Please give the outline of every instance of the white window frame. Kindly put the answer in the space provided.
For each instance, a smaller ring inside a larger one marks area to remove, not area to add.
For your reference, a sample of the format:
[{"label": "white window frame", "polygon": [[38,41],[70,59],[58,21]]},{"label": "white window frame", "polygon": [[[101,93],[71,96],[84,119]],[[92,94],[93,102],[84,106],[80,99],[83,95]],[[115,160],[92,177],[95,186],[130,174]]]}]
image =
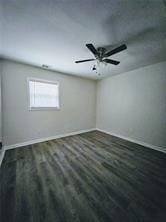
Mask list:
[{"label": "white window frame", "polygon": [[[47,110],[45,111],[50,110],[55,110],[53,111],[58,110],[56,111],[60,110],[60,85],[58,81],[52,81],[44,79],[29,77],[27,79],[27,84],[28,100],[28,110],[30,111],[34,111]],[[58,90],[59,106],[57,107],[31,107],[30,102],[30,91],[29,82],[31,81],[35,81],[39,82],[48,83],[56,84],[58,86]]]}]

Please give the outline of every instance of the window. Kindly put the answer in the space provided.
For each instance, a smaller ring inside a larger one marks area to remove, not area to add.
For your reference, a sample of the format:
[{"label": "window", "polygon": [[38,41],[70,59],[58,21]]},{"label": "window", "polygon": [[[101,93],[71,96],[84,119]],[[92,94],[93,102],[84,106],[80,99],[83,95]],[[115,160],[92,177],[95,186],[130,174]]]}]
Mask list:
[{"label": "window", "polygon": [[29,79],[29,104],[30,110],[49,109],[59,109],[59,83],[45,80],[31,79]]}]

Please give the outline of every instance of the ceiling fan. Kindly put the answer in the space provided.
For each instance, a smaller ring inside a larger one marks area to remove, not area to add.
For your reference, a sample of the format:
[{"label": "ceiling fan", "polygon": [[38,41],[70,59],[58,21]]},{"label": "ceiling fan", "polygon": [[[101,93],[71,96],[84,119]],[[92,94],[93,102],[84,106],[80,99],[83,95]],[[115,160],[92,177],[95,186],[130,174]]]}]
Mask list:
[{"label": "ceiling fan", "polygon": [[90,44],[86,44],[86,46],[92,53],[95,57],[94,59],[87,59],[83,60],[75,61],[75,63],[81,63],[86,62],[93,61],[97,60],[97,62],[102,62],[115,65],[117,65],[121,62],[114,60],[106,58],[108,57],[115,54],[120,52],[128,48],[127,47],[125,44],[124,44],[112,50],[107,52],[106,48],[102,47],[100,47],[96,49],[93,45],[94,44],[88,43]]}]

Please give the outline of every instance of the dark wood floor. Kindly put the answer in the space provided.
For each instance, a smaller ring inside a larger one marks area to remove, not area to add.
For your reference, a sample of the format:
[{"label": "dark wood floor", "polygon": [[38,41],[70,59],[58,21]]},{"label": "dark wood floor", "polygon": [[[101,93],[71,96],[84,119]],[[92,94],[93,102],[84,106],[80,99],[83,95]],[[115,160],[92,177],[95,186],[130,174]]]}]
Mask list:
[{"label": "dark wood floor", "polygon": [[162,222],[166,221],[166,155],[157,151],[152,150],[96,131],[92,132],[41,143],[25,147],[7,151],[0,172],[0,222],[7,222],[95,222],[133,222],[137,221],[142,222]]}]

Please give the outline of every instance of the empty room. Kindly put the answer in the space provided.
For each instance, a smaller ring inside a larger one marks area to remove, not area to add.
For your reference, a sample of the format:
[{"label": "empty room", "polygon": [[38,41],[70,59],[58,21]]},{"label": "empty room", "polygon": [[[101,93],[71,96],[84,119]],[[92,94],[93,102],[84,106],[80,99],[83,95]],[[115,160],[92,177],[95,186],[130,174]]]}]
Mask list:
[{"label": "empty room", "polygon": [[166,217],[166,0],[27,0],[0,0],[0,222],[166,222]]}]

